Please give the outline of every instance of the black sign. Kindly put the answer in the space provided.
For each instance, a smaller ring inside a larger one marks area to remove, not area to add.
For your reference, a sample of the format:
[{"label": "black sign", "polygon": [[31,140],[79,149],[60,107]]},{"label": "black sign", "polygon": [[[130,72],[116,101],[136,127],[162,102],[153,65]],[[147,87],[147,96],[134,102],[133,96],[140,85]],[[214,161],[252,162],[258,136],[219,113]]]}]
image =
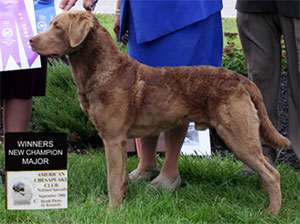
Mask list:
[{"label": "black sign", "polygon": [[41,170],[60,170],[67,169],[67,137],[66,133],[5,133],[5,167],[6,171],[18,171]]}]

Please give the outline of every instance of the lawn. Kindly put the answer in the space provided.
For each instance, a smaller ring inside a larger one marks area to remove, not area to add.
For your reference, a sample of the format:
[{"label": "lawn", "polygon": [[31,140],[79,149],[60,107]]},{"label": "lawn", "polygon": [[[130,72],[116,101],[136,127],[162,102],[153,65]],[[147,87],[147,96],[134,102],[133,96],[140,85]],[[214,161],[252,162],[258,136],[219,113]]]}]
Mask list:
[{"label": "lawn", "polygon": [[[87,155],[68,154],[68,187],[69,192],[68,209],[62,210],[16,211],[5,211],[4,187],[0,187],[1,200],[0,211],[0,223],[51,223],[55,224],[74,223],[170,223],[278,223],[300,223],[300,196],[299,192],[300,186],[300,173],[285,165],[280,165],[278,168],[281,174],[281,179],[283,202],[283,209],[279,216],[265,216],[262,211],[268,206],[269,201],[268,196],[259,191],[259,179],[257,175],[243,176],[239,175],[241,164],[232,157],[224,159],[218,156],[211,158],[190,157],[180,156],[180,171],[183,181],[183,185],[178,191],[171,193],[165,191],[157,192],[149,189],[147,183],[138,184],[134,183],[130,184],[124,201],[119,210],[109,213],[107,209],[108,201],[106,179],[106,165],[104,153],[100,150],[90,150]],[[131,155],[128,160],[128,168],[131,172],[136,166],[139,159]],[[158,157],[159,165],[163,162],[163,157]],[[1,149],[0,156],[3,162],[3,150]]]},{"label": "lawn", "polygon": [[[108,202],[106,178],[106,166],[105,157],[102,149],[90,149],[84,154],[68,153],[68,209],[60,210],[14,211],[5,211],[5,190],[0,185],[0,223],[12,224],[17,223],[50,223],[57,224],[72,223],[76,224],[87,223],[188,223],[293,223],[300,223],[300,173],[285,165],[281,165],[277,167],[281,175],[283,206],[281,213],[277,216],[267,216],[262,213],[269,203],[269,197],[259,191],[259,179],[257,174],[241,177],[240,172],[242,164],[233,157],[229,156],[224,159],[219,156],[201,158],[180,156],[179,167],[183,183],[181,188],[175,192],[171,193],[165,191],[157,192],[149,189],[147,183],[137,184],[133,182],[129,185],[125,200],[119,209],[113,212],[108,212]],[[113,34],[112,26],[114,17],[109,15],[99,16],[101,24]],[[236,32],[235,19],[223,19],[224,32]],[[131,172],[138,164],[138,159],[134,154],[128,157],[128,168]],[[65,73],[67,69],[65,64],[48,70],[57,75],[58,71]],[[4,167],[4,150],[0,147],[0,167]],[[164,159],[161,155],[157,157],[160,167]],[[66,76],[62,79],[68,83],[70,78]],[[240,46],[238,38],[235,45]],[[74,92],[70,96],[76,97]],[[128,48],[122,47],[125,52]],[[39,103],[35,101],[35,107]],[[69,123],[74,122],[70,119]]]}]

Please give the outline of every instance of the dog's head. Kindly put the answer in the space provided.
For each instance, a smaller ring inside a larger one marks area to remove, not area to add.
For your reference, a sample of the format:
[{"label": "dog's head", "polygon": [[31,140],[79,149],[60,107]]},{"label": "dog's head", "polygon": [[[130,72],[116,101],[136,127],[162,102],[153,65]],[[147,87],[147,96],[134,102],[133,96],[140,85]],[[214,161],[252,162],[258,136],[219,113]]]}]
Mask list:
[{"label": "dog's head", "polygon": [[25,190],[25,184],[21,182],[17,182],[19,183],[14,184],[12,188],[16,193],[24,194]]},{"label": "dog's head", "polygon": [[74,53],[82,44],[93,26],[94,17],[91,13],[82,11],[71,11],[69,12],[64,12],[54,18],[51,22],[49,28],[45,31],[35,36],[30,39],[30,43],[33,50],[34,51],[41,55],[53,57],[61,57],[62,55]]}]

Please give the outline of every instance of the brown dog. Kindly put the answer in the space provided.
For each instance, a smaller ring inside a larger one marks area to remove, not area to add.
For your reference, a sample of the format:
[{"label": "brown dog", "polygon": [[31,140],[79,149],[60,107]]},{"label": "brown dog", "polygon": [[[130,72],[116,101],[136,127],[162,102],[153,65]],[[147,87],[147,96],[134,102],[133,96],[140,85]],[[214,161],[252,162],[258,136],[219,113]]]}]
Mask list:
[{"label": "brown dog", "polygon": [[243,76],[229,70],[209,66],[177,67],[153,68],[139,63],[118,50],[109,34],[92,14],[85,12],[72,11],[62,13],[53,20],[48,30],[32,38],[30,42],[33,50],[42,55],[59,56],[68,54],[73,76],[77,85],[80,102],[84,111],[94,124],[105,145],[108,173],[108,188],[110,205],[118,207],[123,199],[128,183],[127,160],[125,147],[128,138],[156,135],[162,131],[170,129],[179,124],[191,121],[195,122],[198,129],[208,128],[215,128],[218,134],[235,155],[259,174],[263,188],[270,194],[270,207],[265,211],[276,214],[281,208],[280,174],[267,161],[263,156],[260,138],[264,139],[264,143],[273,147],[286,148],[290,147],[290,141],[278,133],[269,120],[266,109],[263,103],[261,93],[253,83]]}]

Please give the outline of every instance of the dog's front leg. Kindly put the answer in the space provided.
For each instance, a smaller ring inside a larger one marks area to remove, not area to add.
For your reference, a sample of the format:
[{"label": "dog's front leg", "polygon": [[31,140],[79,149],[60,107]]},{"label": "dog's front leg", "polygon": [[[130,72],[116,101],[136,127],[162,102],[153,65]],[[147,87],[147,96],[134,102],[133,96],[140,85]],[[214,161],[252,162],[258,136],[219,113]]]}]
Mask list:
[{"label": "dog's front leg", "polygon": [[104,139],[105,151],[107,163],[107,167],[108,177],[107,182],[108,186],[109,202],[110,207],[119,207],[125,195],[125,193],[129,181],[127,167],[127,155],[126,148],[127,140],[124,138],[114,138],[112,139]]}]

